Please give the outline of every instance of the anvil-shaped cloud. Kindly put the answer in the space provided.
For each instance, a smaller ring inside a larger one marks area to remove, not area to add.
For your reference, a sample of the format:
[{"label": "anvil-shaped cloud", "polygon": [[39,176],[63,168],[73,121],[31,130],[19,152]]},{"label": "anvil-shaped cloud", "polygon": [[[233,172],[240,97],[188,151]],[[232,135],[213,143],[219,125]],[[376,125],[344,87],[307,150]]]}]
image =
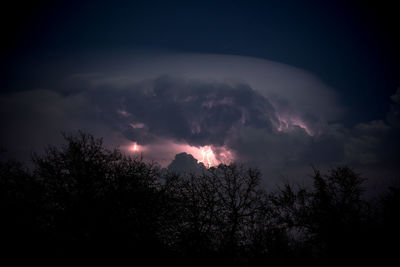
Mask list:
[{"label": "anvil-shaped cloud", "polygon": [[[136,55],[81,61],[69,69],[60,64],[41,71],[41,88],[28,88],[20,92],[1,96],[0,102],[3,125],[7,125],[1,133],[1,140],[16,155],[41,147],[47,143],[58,143],[60,131],[73,131],[80,129],[102,136],[107,144],[114,146],[118,145],[128,153],[143,153],[145,158],[157,161],[166,167],[177,154],[184,152],[191,154],[199,161],[202,156],[202,148],[208,147],[212,149],[213,163],[239,161],[259,166],[267,173],[280,174],[301,168],[309,163],[330,164],[347,162],[361,164],[379,162],[380,140],[377,135],[385,135],[397,128],[382,121],[361,124],[349,129],[332,122],[340,120],[343,110],[338,103],[334,91],[313,75],[305,71],[278,63],[254,58],[218,55],[174,54]],[[60,70],[56,77],[63,77],[56,82],[48,76],[57,66]],[[376,138],[376,142],[366,142],[365,137]]]}]

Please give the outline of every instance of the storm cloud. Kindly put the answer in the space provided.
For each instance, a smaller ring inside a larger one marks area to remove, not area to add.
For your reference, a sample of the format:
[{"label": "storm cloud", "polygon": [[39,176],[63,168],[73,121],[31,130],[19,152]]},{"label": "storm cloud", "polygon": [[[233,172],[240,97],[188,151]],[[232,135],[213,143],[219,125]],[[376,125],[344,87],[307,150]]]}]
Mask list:
[{"label": "storm cloud", "polygon": [[40,87],[30,88],[27,84],[25,89],[15,93],[2,94],[0,98],[0,109],[3,125],[0,137],[4,146],[18,158],[47,144],[57,144],[61,141],[60,133],[75,131],[79,129],[104,137],[106,145],[118,146],[127,153],[133,153],[129,148],[133,143],[142,148],[141,152],[146,159],[155,160],[166,166],[180,153],[196,154],[201,147],[208,146],[212,148],[217,159],[223,163],[222,156],[231,153],[229,159],[260,167],[266,177],[278,177],[306,168],[311,164],[323,166],[347,163],[357,167],[389,165],[395,171],[398,143],[397,139],[399,128],[399,91],[392,97],[393,105],[387,119],[359,123],[350,127],[338,122],[345,112],[333,91],[316,77],[302,70],[274,62],[237,56],[179,54],[143,58],[139,57],[93,65],[93,69],[86,67],[87,73],[78,68],[71,72],[62,68],[57,77],[63,77],[58,82],[42,83]]},{"label": "storm cloud", "polygon": [[177,140],[194,146],[213,145],[222,146],[227,138],[236,127],[240,124],[248,127],[265,128],[272,132],[274,126],[279,124],[275,109],[269,101],[247,85],[239,84],[233,86],[222,83],[210,83],[199,81],[189,81],[165,77],[160,77],[153,80],[128,86],[122,89],[118,89],[110,87],[100,88],[86,93],[92,105],[100,109],[103,120],[120,128],[129,139],[135,140],[143,144],[151,143],[155,138],[160,137]]}]

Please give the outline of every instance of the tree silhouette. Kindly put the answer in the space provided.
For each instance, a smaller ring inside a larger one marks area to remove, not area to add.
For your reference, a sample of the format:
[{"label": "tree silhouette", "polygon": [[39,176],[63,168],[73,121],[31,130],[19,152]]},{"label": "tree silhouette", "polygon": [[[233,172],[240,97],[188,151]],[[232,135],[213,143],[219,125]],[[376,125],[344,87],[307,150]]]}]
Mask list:
[{"label": "tree silhouette", "polygon": [[62,241],[62,250],[72,241],[88,242],[94,251],[100,248],[108,253],[131,249],[136,255],[140,255],[161,250],[161,242],[158,237],[162,225],[160,215],[163,208],[162,198],[158,183],[159,171],[156,165],[144,163],[141,158],[131,158],[124,155],[117,149],[109,150],[104,147],[101,139],[96,139],[91,135],[80,132],[76,135],[64,135],[66,144],[60,148],[54,147],[48,147],[43,155],[34,155],[33,159],[34,167],[34,177],[42,186],[45,190],[44,199],[44,214],[42,219],[49,239]]},{"label": "tree silhouette", "polygon": [[357,257],[357,249],[361,247],[360,241],[363,234],[365,234],[365,226],[367,219],[368,204],[362,200],[362,184],[364,179],[358,174],[348,167],[344,166],[329,170],[327,174],[322,175],[319,170],[314,169],[313,184],[312,190],[301,188],[295,189],[291,186],[287,184],[279,193],[274,196],[274,202],[280,211],[283,221],[296,235],[298,240],[304,242],[302,248],[308,247],[312,252],[310,256],[318,259],[324,264],[340,261],[350,257]]},{"label": "tree silhouette", "polygon": [[42,204],[41,195],[42,191],[39,185],[30,174],[22,165],[22,164],[14,160],[9,160],[5,162],[0,162],[0,212],[1,216],[0,225],[2,240],[7,242],[14,241],[18,242],[22,239],[29,240],[36,238],[40,233],[39,221],[37,220],[36,216],[41,213],[40,208]]},{"label": "tree silhouette", "polygon": [[175,244],[185,253],[189,253],[191,258],[201,258],[204,254],[213,255],[213,259],[225,263],[248,264],[252,261],[259,260],[269,254],[278,243],[286,239],[285,232],[277,226],[267,192],[260,185],[260,172],[255,169],[247,169],[242,165],[222,165],[206,170],[200,175],[191,174],[184,176],[173,175],[167,179],[165,185],[168,189],[169,194],[176,200],[180,215],[180,220],[173,231],[176,235]]},{"label": "tree silhouette", "polygon": [[400,232],[399,228],[400,218],[400,188],[395,186],[390,186],[385,194],[380,197],[374,216],[372,231],[370,237],[373,242],[378,245],[368,252],[375,255],[380,258],[376,263],[386,265],[396,261],[399,247],[398,243],[400,239]]},{"label": "tree silhouette", "polygon": [[[0,226],[1,242],[13,255],[42,254],[71,258],[77,255],[92,259],[100,259],[108,256],[117,259],[126,258],[135,264],[144,259],[147,265],[170,263],[177,265],[225,265],[248,266],[266,265],[275,266],[299,264],[316,265],[358,264],[372,262],[381,263],[395,258],[398,247],[399,233],[399,188],[393,187],[376,203],[363,200],[363,178],[347,166],[336,167],[323,174],[314,167],[313,182],[311,188],[286,184],[274,191],[268,192],[261,186],[261,174],[257,169],[247,168],[240,164],[222,165],[208,169],[201,168],[201,172],[180,174],[160,168],[154,163],[145,163],[142,158],[132,158],[121,153],[118,149],[110,150],[103,145],[102,140],[79,131],[76,135],[64,134],[65,144],[60,147],[47,146],[43,154],[33,154],[33,166],[29,170],[15,160],[0,161]],[[48,246],[42,247],[39,242],[47,242]]]}]

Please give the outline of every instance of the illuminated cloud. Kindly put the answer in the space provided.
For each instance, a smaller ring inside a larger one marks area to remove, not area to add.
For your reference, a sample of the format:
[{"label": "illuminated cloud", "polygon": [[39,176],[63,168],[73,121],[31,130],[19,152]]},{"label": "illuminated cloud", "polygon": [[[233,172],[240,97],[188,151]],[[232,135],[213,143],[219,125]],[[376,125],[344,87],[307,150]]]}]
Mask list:
[{"label": "illuminated cloud", "polygon": [[[49,84],[47,89],[26,88],[23,92],[0,96],[0,109],[5,127],[0,134],[3,146],[13,148],[11,152],[18,156],[41,148],[48,143],[60,143],[60,133],[81,129],[103,137],[107,145],[118,146],[125,152],[132,155],[143,155],[145,159],[158,161],[163,167],[168,166],[177,154],[186,153],[207,167],[238,161],[260,167],[266,175],[277,177],[285,171],[295,170],[313,163],[323,165],[342,163],[351,163],[355,165],[378,164],[384,160],[393,159],[397,152],[393,149],[398,126],[398,95],[393,96],[393,105],[387,121],[364,122],[351,127],[331,122],[340,120],[343,113],[332,90],[311,74],[299,69],[269,61],[245,57],[216,55],[167,54],[155,56],[122,56],[111,61],[107,60],[86,65],[86,72],[77,66],[72,73],[65,69],[58,75],[66,77],[58,82]],[[193,161],[182,154],[177,161]]]},{"label": "illuminated cloud", "polygon": [[141,145],[134,141],[126,141],[126,143],[120,147],[124,153],[134,156],[142,156],[147,159],[151,159],[159,163],[165,167],[169,165],[176,155],[184,152],[190,154],[196,159],[197,163],[201,163],[207,168],[220,165],[218,164],[229,164],[235,161],[235,153],[225,146],[193,146],[186,143],[177,143],[177,141],[169,139],[162,139],[160,138],[151,143],[145,145]]}]

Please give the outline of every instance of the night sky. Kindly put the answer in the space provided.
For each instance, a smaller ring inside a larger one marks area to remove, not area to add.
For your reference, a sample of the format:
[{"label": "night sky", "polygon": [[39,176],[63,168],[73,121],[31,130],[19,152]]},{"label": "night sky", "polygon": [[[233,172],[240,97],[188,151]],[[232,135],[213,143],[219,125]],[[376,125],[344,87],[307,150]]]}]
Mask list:
[{"label": "night sky", "polygon": [[220,163],[241,162],[261,168],[266,183],[273,184],[280,179],[295,179],[309,172],[311,163],[322,168],[346,163],[379,184],[398,178],[400,154],[400,73],[397,11],[390,1],[108,1],[35,1],[30,4],[9,3],[2,7],[1,81],[0,108],[1,123],[0,144],[12,156],[26,161],[32,151],[39,151],[47,144],[61,144],[61,133],[83,130],[103,138],[108,146],[118,146],[129,155],[143,154],[145,159],[157,161],[166,168],[178,153],[174,166],[190,164],[192,157],[210,166]]}]

